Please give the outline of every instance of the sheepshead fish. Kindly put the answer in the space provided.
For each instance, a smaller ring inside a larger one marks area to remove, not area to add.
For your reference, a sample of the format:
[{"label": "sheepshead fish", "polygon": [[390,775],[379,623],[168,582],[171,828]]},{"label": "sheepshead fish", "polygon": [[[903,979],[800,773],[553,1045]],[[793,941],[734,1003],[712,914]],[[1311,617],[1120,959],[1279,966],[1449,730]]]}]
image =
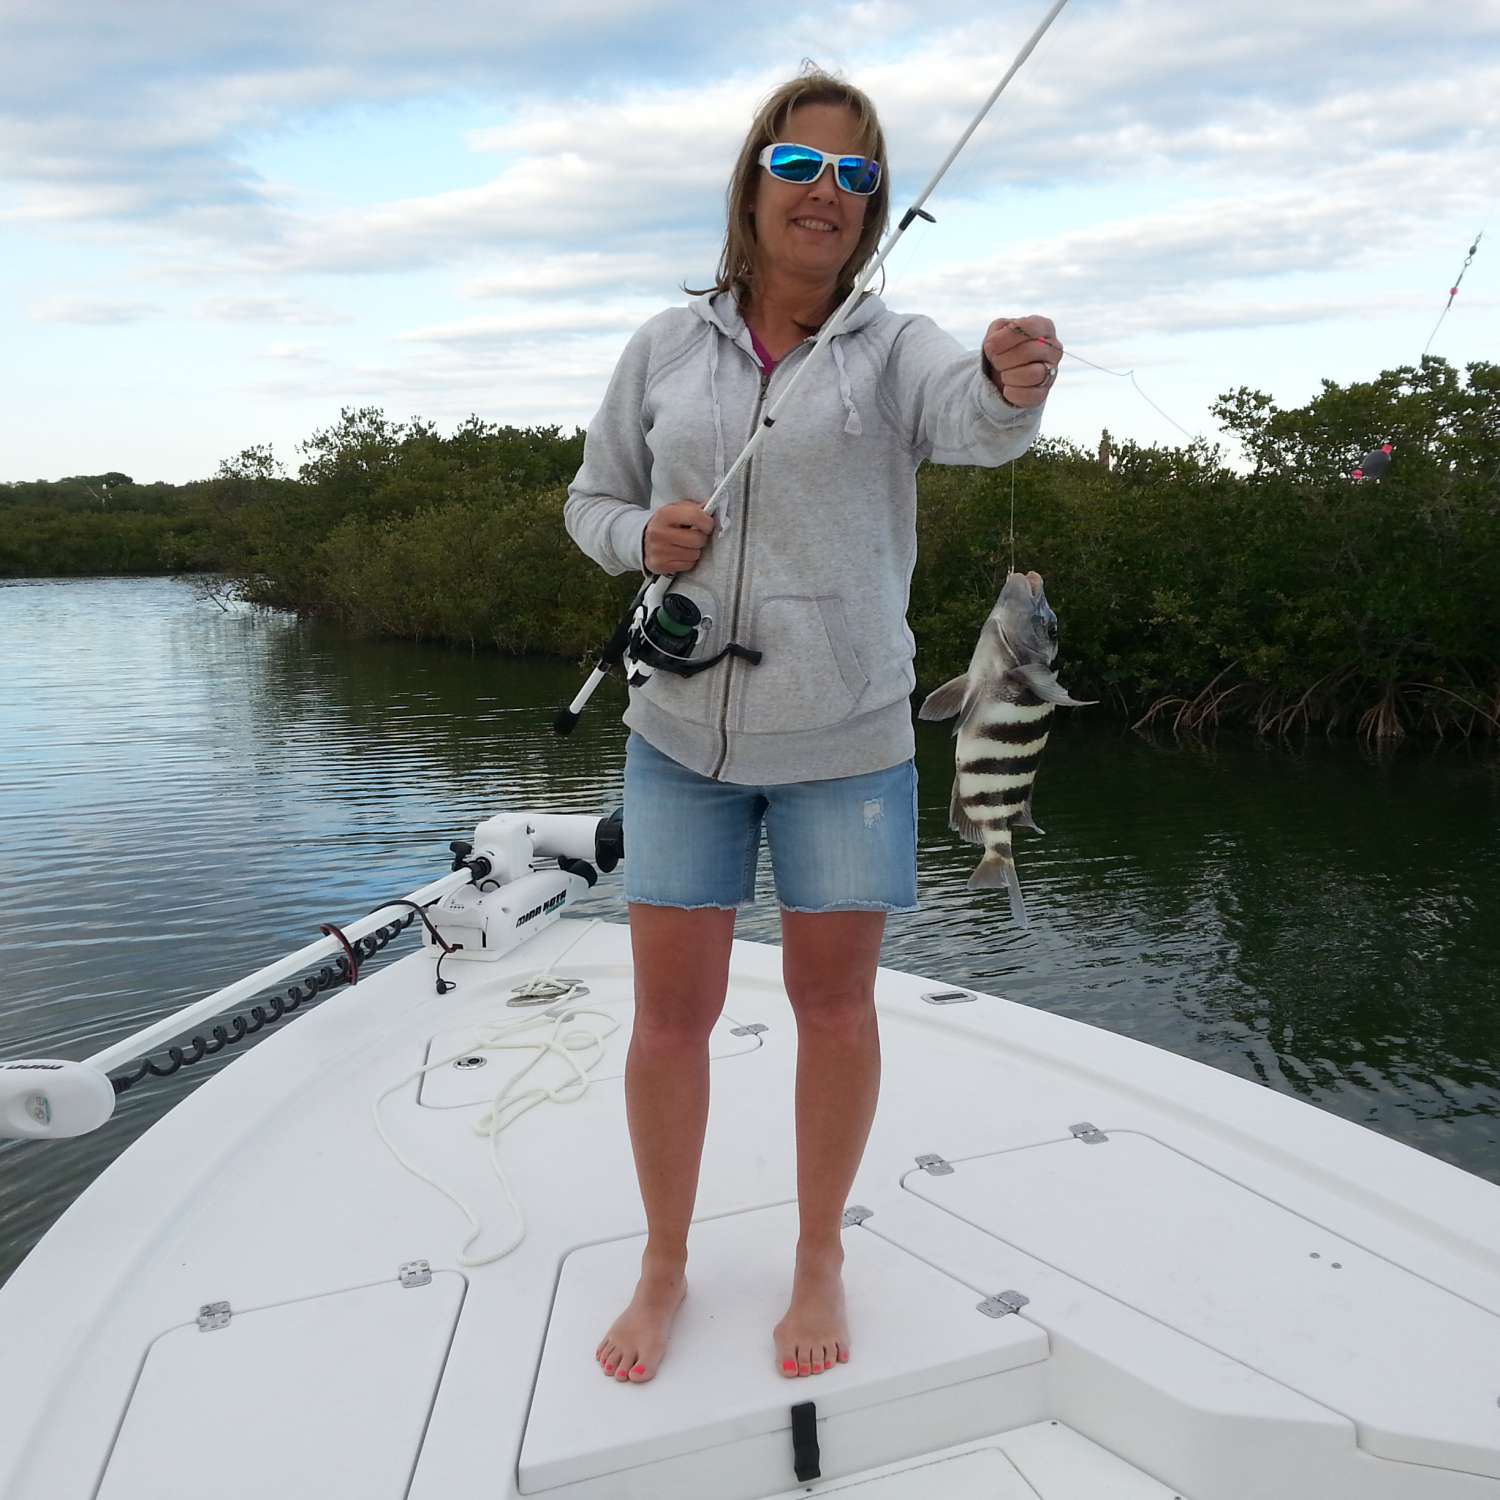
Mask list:
[{"label": "sheepshead fish", "polygon": [[936,721],[956,715],[956,771],[950,806],[950,827],[966,840],[984,847],[985,855],[969,879],[969,888],[1007,888],[1013,917],[1023,927],[1029,925],[1012,851],[1011,830],[1019,826],[1041,832],[1030,810],[1034,777],[1047,740],[1054,706],[1087,706],[1060,686],[1052,665],[1057,654],[1058,622],[1045,597],[1042,578],[1036,572],[1011,573],[981,631],[967,671],[934,691],[923,703],[918,717]]}]

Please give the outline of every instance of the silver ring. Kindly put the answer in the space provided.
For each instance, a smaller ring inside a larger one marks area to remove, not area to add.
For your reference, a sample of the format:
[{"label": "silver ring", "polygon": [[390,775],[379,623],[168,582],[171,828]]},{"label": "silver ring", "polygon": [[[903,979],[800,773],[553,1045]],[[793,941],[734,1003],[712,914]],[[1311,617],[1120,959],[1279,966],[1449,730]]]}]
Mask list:
[{"label": "silver ring", "polygon": [[1044,388],[1050,388],[1050,385],[1055,381],[1057,374],[1057,365],[1046,365],[1046,377],[1043,383]]}]

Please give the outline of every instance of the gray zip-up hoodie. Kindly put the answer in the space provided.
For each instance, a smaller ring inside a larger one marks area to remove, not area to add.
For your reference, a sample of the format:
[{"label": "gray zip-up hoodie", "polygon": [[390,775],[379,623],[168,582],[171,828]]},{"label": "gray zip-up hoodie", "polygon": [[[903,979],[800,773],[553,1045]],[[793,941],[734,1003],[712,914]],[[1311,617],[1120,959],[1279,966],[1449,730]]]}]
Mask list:
[{"label": "gray zip-up hoodie", "polygon": [[[752,785],[823,779],[884,769],[912,756],[913,638],[905,619],[916,548],[916,469],[923,460],[994,467],[1023,453],[1037,434],[1041,411],[1012,408],[983,373],[979,351],[967,351],[926,317],[894,314],[868,294],[819,358],[827,368],[811,371],[715,511],[717,530],[695,568],[672,583],[708,617],[695,656],[713,655],[731,640],[763,652],[759,665],[732,658],[692,678],[659,671],[631,694],[624,722],[659,750],[702,775]],[[643,534],[652,509],[682,499],[706,500],[779,392],[811,350],[810,338],[764,376],[734,296],[722,292],[658,314],[630,338],[587,436],[583,463],[571,487],[564,520],[574,542],[611,574],[642,569]]]}]

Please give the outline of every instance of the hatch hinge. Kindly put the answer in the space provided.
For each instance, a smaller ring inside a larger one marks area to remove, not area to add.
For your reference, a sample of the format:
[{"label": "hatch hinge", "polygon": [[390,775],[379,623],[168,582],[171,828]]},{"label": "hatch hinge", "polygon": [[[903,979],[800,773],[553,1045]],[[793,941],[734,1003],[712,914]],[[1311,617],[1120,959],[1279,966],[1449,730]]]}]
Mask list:
[{"label": "hatch hinge", "polygon": [[413,1288],[430,1284],[432,1277],[430,1262],[424,1259],[418,1259],[402,1264],[399,1269],[399,1279],[403,1288]]},{"label": "hatch hinge", "polygon": [[854,1227],[873,1217],[873,1211],[867,1207],[860,1205],[851,1205],[844,1213],[842,1221],[843,1227]]},{"label": "hatch hinge", "polygon": [[808,1401],[792,1406],[790,1410],[795,1478],[803,1483],[821,1478],[819,1443],[816,1430],[816,1410],[814,1402]]},{"label": "hatch hinge", "polygon": [[1009,1290],[986,1298],[977,1305],[977,1310],[994,1319],[1017,1313],[1031,1300],[1019,1291]]},{"label": "hatch hinge", "polygon": [[1070,1126],[1072,1135],[1090,1145],[1095,1144],[1106,1143],[1109,1137],[1090,1122],[1081,1122]]},{"label": "hatch hinge", "polygon": [[232,1317],[231,1304],[227,1300],[201,1305],[197,1315],[197,1325],[200,1331],[212,1331],[228,1326]]},{"label": "hatch hinge", "polygon": [[951,1175],[954,1171],[954,1167],[939,1154],[922,1154],[915,1158],[917,1166],[932,1176]]},{"label": "hatch hinge", "polygon": [[764,1023],[750,1023],[732,1029],[730,1034],[734,1036],[754,1036],[765,1032],[769,1029]]}]

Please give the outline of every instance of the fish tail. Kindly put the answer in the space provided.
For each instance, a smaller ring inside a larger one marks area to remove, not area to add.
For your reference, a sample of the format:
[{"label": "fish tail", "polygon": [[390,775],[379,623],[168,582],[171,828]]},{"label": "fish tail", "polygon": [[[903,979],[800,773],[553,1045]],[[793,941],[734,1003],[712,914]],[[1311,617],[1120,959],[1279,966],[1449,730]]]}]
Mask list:
[{"label": "fish tail", "polygon": [[1012,917],[1023,928],[1028,928],[1029,924],[1016,868],[1008,838],[1003,845],[996,844],[986,847],[985,855],[969,878],[968,885],[970,889],[1007,889]]}]

